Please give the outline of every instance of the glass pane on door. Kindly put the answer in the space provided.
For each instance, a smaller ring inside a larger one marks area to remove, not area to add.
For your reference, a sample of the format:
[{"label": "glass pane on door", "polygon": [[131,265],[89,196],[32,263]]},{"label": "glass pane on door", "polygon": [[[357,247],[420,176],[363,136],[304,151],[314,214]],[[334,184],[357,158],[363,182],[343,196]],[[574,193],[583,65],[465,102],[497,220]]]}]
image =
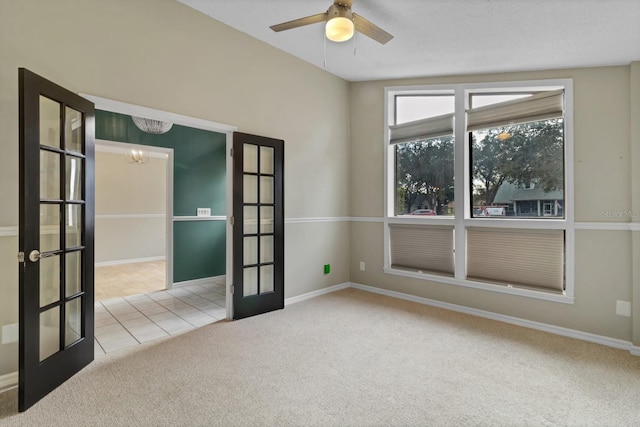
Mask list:
[{"label": "glass pane on door", "polygon": [[83,223],[82,212],[82,206],[80,205],[71,204],[66,206],[66,221],[65,225],[66,233],[66,247],[69,248],[77,247],[82,245],[82,227]]},{"label": "glass pane on door", "polygon": [[257,176],[251,175],[244,175],[244,181],[243,185],[244,189],[244,203],[258,203],[258,180]]},{"label": "glass pane on door", "polygon": [[253,267],[251,268],[245,268],[243,274],[243,296],[249,296],[258,294],[258,267]]},{"label": "glass pane on door", "polygon": [[274,223],[274,210],[273,206],[260,206],[260,233],[273,233],[274,229],[273,225]]},{"label": "glass pane on door", "polygon": [[65,149],[79,153],[84,153],[83,140],[83,135],[84,131],[82,121],[82,113],[69,107],[65,107]]},{"label": "glass pane on door", "polygon": [[260,267],[260,293],[262,294],[274,291],[273,265],[266,265]]},{"label": "glass pane on door", "polygon": [[260,263],[269,263],[274,261],[274,240],[273,236],[269,235],[270,236],[260,236]]},{"label": "glass pane on door", "polygon": [[40,204],[40,244],[39,251],[42,252],[60,250],[60,204]]},{"label": "glass pane on door", "polygon": [[66,253],[65,260],[66,265],[65,272],[65,297],[70,297],[80,292],[82,288],[81,284],[82,258],[82,253],[81,251]]},{"label": "glass pane on door", "polygon": [[40,150],[40,198],[43,199],[61,200],[60,185],[60,169],[61,165],[60,154],[53,152],[44,150]]},{"label": "glass pane on door", "polygon": [[244,246],[243,250],[244,252],[243,265],[253,265],[258,263],[258,237],[244,237]]},{"label": "glass pane on door", "polygon": [[65,200],[82,200],[82,189],[81,185],[82,181],[82,159],[70,156],[66,156],[66,171]]},{"label": "glass pane on door", "polygon": [[51,147],[60,148],[60,137],[61,133],[60,124],[60,120],[61,104],[43,96],[40,96],[39,108],[40,120],[40,144],[49,146]]},{"label": "glass pane on door", "polygon": [[274,178],[267,176],[260,176],[260,203],[274,203]]},{"label": "glass pane on door", "polygon": [[266,147],[262,146],[264,147],[260,147],[260,174],[274,174],[274,148],[270,147]]},{"label": "glass pane on door", "polygon": [[82,327],[81,307],[82,297],[78,297],[66,303],[65,318],[65,346],[68,346],[81,338],[81,325]]},{"label": "glass pane on door", "polygon": [[258,146],[251,144],[244,144],[244,150],[243,154],[244,166],[243,168],[244,172],[253,173],[258,173]]},{"label": "glass pane on door", "polygon": [[56,306],[40,314],[39,339],[40,348],[39,353],[39,360],[42,361],[48,357],[58,352],[60,344],[60,308]]},{"label": "glass pane on door", "polygon": [[256,206],[243,206],[243,234],[256,234],[258,231],[257,223],[258,219],[257,215],[258,209]]},{"label": "glass pane on door", "polygon": [[40,307],[43,307],[60,300],[60,263],[61,257],[57,255],[40,259],[39,264],[39,277],[40,281],[39,288]]}]

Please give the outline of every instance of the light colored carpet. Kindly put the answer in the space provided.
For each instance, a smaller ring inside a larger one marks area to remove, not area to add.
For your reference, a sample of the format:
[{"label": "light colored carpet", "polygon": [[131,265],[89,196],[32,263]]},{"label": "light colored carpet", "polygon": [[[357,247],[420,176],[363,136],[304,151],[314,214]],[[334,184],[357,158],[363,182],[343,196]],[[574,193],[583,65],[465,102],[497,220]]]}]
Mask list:
[{"label": "light colored carpet", "polygon": [[16,414],[16,392],[5,393],[0,402],[0,424],[27,426],[254,426],[313,425],[317,426],[414,425],[546,426],[557,425],[640,426],[640,358],[620,350],[355,290],[348,289],[291,305],[283,310],[235,322],[221,322],[163,341],[99,359],[23,414]]}]

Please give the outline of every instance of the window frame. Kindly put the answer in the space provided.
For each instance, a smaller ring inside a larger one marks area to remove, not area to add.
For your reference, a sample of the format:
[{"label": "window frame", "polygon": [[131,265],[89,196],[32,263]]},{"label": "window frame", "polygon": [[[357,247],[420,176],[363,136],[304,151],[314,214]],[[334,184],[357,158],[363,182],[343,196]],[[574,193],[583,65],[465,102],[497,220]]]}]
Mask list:
[{"label": "window frame", "polygon": [[[551,80],[511,81],[442,85],[392,86],[384,88],[384,163],[385,167],[384,186],[384,273],[429,281],[570,304],[574,303],[575,273],[574,169],[573,144],[573,79],[553,79]],[[473,218],[471,214],[470,146],[469,133],[466,129],[466,113],[472,93],[515,93],[549,91],[564,88],[564,218],[536,218],[532,219],[516,218]],[[389,126],[395,124],[395,97],[411,95],[435,95],[452,92],[455,96],[454,125],[454,174],[456,184],[454,190],[455,209],[453,217],[435,217],[431,216],[405,217],[395,216],[395,145],[389,143],[390,137]],[[561,294],[501,284],[475,281],[466,278],[466,231],[468,227],[536,229],[565,230],[565,291]],[[421,272],[403,270],[391,267],[390,224],[404,224],[453,226],[455,231],[454,244],[455,273],[453,277]]]}]

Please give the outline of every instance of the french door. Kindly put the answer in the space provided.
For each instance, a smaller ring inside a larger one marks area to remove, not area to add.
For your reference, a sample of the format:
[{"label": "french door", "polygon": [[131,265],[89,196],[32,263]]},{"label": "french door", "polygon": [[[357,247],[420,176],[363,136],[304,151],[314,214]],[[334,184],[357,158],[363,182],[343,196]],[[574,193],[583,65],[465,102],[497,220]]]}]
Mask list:
[{"label": "french door", "polygon": [[93,248],[94,210],[94,105],[89,101],[21,67],[19,74],[20,142],[19,257],[19,410],[24,411],[92,361],[94,356],[94,252]]},{"label": "french door", "polygon": [[284,141],[265,137],[235,132],[233,142],[233,319],[239,319],[283,308],[284,304],[284,216],[283,195]]}]

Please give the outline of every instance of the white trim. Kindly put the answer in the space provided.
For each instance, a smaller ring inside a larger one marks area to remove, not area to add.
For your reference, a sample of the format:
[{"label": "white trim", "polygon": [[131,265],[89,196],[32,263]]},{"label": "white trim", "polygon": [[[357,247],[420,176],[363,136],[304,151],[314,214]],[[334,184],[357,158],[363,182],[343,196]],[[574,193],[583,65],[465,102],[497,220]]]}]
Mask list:
[{"label": "white trim", "polygon": [[233,213],[233,185],[234,167],[232,154],[233,150],[233,133],[229,132],[226,135],[226,215],[229,220],[226,223],[226,267],[225,271],[226,275],[226,316],[227,320],[233,320],[233,295],[231,291],[233,284],[233,227],[232,223]]},{"label": "white trim", "polygon": [[170,122],[179,125],[198,128],[223,133],[237,131],[237,127],[219,123],[208,120],[191,117],[155,109],[123,102],[81,93],[80,95],[94,103],[96,109],[124,114],[137,116]]},{"label": "white trim", "polygon": [[335,285],[293,297],[287,298],[285,300],[285,306],[293,304],[316,297],[322,295],[334,292],[339,290],[346,289],[352,286],[349,282],[339,284]]},{"label": "white trim", "polygon": [[632,342],[576,330],[543,323],[500,314],[487,311],[430,299],[352,282],[346,282],[293,297],[285,299],[285,306],[326,294],[345,289],[351,288],[395,298],[452,311],[488,319],[558,335],[629,351],[633,355],[640,356],[640,346],[635,346]]},{"label": "white trim", "polygon": [[557,294],[529,289],[498,284],[487,283],[469,280],[464,278],[457,278],[413,271],[390,268],[383,268],[384,273],[393,275],[406,277],[434,282],[460,286],[494,292],[520,296],[560,303],[569,304],[574,304],[574,297],[569,295],[561,294]]},{"label": "white trim", "polygon": [[16,371],[11,373],[0,375],[0,392],[3,392],[17,386],[19,378],[19,373],[20,372]]},{"label": "white trim", "polygon": [[350,221],[353,222],[367,222],[384,223],[384,218],[380,217],[350,217]]},{"label": "white trim", "polygon": [[313,223],[334,222],[348,222],[353,219],[350,217],[311,217],[309,218],[285,218],[285,224],[304,223]]},{"label": "white trim", "polygon": [[186,286],[199,285],[209,285],[217,283],[219,281],[226,281],[226,275],[221,275],[219,276],[214,276],[203,278],[197,279],[178,282],[173,282],[173,289]]},{"label": "white trim", "polygon": [[634,346],[631,342],[571,329],[548,324],[495,313],[454,304],[439,301],[398,292],[355,283],[350,283],[350,287],[356,289],[431,306],[461,313],[480,317],[528,328],[576,339],[599,344],[628,351],[634,355],[640,355],[640,347]]},{"label": "white trim", "polygon": [[19,234],[19,230],[17,226],[0,226],[0,237],[5,237],[18,236]]},{"label": "white trim", "polygon": [[166,256],[158,256],[154,257],[150,257],[131,259],[116,260],[112,261],[96,262],[94,267],[101,267],[119,265],[132,264],[136,263],[149,262],[166,260]]},{"label": "white trim", "polygon": [[[575,230],[604,230],[627,231],[633,231],[633,224],[628,223],[598,222],[575,222]],[[637,225],[640,226],[640,224]]]},{"label": "white trim", "polygon": [[173,219],[174,222],[191,221],[226,221],[227,217],[228,216],[174,216]]},{"label": "white trim", "polygon": [[164,214],[154,214],[148,213],[150,214],[99,214],[95,215],[95,220],[104,219],[143,219],[160,218],[164,218],[167,216]]},{"label": "white trim", "polygon": [[[628,231],[640,231],[640,223],[596,222],[575,222],[575,230]],[[307,223],[330,222],[360,222],[383,223],[386,221],[381,217],[319,217],[317,218],[292,218],[284,220],[287,223]],[[167,215],[161,214],[115,214],[113,215],[96,215],[96,219],[115,219],[135,217],[140,218],[164,217]],[[17,226],[0,226],[0,237],[18,236],[18,230]],[[226,220],[227,216],[216,216],[212,217],[173,217],[173,221],[200,220]],[[401,217],[391,217],[389,222],[399,223],[412,222],[410,218],[406,220]],[[490,221],[490,219],[480,219],[479,221]],[[482,226],[483,222],[477,223]],[[440,222],[436,224],[442,225]]]}]

